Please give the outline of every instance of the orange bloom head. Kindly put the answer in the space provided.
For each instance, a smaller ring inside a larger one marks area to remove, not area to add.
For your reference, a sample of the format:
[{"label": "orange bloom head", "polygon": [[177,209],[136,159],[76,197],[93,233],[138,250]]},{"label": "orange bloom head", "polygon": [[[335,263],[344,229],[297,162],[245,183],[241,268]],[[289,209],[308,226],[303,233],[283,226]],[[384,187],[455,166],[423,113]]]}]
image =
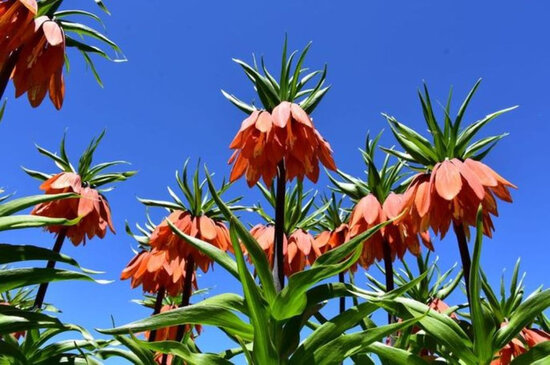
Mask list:
[{"label": "orange bloom head", "polygon": [[26,92],[30,103],[33,107],[39,106],[48,92],[52,102],[57,109],[61,109],[63,102],[65,89],[63,75],[63,67],[65,60],[65,35],[63,30],[55,21],[51,20],[46,16],[42,16],[34,19],[34,27],[29,30],[31,34],[22,49],[12,75],[16,91],[17,98]]},{"label": "orange bloom head", "polygon": [[[230,180],[234,181],[244,175],[249,186],[253,186],[262,178],[267,186],[271,186],[273,178],[278,174],[278,166],[285,166],[285,180],[292,181],[295,177],[302,181],[305,176],[315,183],[318,179],[320,161],[327,169],[336,170],[329,143],[322,137],[315,127],[309,115],[318,104],[328,89],[324,84],[327,69],[301,77],[303,60],[309,48],[309,44],[304,50],[295,69],[291,72],[293,55],[287,60],[285,39],[281,78],[278,82],[271,77],[265,67],[263,75],[258,68],[250,66],[240,60],[235,61],[244,68],[246,74],[253,82],[265,109],[260,110],[239,100],[235,97],[223,92],[227,99],[249,115],[242,123],[240,129],[229,147],[235,150],[229,161],[233,165]],[[300,91],[316,74],[322,74],[317,85],[309,91]]]},{"label": "orange bloom head", "polygon": [[65,138],[63,138],[59,156],[38,146],[39,152],[53,159],[63,172],[52,175],[30,170],[24,169],[29,175],[43,181],[39,188],[47,194],[72,193],[78,194],[78,197],[51,201],[39,204],[32,209],[31,214],[46,217],[71,219],[80,218],[78,224],[71,226],[64,226],[54,225],[46,227],[48,231],[58,234],[63,230],[75,246],[85,242],[86,238],[91,239],[95,236],[102,238],[106,235],[108,227],[114,234],[114,228],[112,223],[110,207],[105,197],[98,188],[105,184],[116,181],[122,181],[135,174],[135,171],[116,173],[100,174],[105,168],[121,162],[103,163],[95,166],[91,166],[93,154],[103,136],[103,132],[98,138],[93,140],[80,159],[78,169],[74,169],[65,152]]},{"label": "orange bloom head", "polygon": [[351,212],[349,219],[349,224],[348,240],[380,224],[393,220],[393,222],[380,229],[364,242],[363,249],[359,262],[365,268],[384,258],[384,245],[389,246],[392,260],[397,257],[402,258],[407,251],[417,256],[420,254],[420,242],[430,249],[432,249],[430,238],[425,230],[420,231],[409,219],[405,219],[402,215],[404,208],[404,198],[401,193],[404,189],[404,184],[399,182],[403,175],[402,170],[404,165],[400,163],[389,165],[389,155],[387,155],[382,168],[378,169],[374,161],[375,153],[380,134],[372,140],[368,134],[366,140],[366,149],[362,151],[363,159],[367,165],[367,179],[363,180],[351,176],[341,171],[336,172],[343,179],[340,181],[330,175],[330,178],[337,190],[351,198],[356,203]]},{"label": "orange bloom head", "polygon": [[450,101],[445,110],[445,120],[443,128],[439,126],[432,109],[430,97],[426,86],[424,95],[419,94],[427,126],[434,142],[431,142],[410,128],[400,123],[393,117],[385,115],[396,138],[405,152],[387,150],[391,153],[408,162],[421,166],[425,171],[415,176],[406,194],[406,208],[411,220],[424,230],[430,227],[443,237],[448,230],[451,222],[464,227],[465,233],[469,234],[468,226],[474,226],[477,209],[481,203],[483,210],[483,219],[484,233],[489,236],[494,229],[490,215],[497,215],[496,197],[511,203],[511,196],[508,188],[516,188],[486,165],[480,162],[505,134],[483,138],[472,143],[473,138],[486,124],[498,116],[515,108],[504,109],[488,115],[480,120],[464,128],[461,125],[466,108],[479,85],[479,80],[470,92],[455,118],[451,120]]},{"label": "orange bloom head", "polygon": [[2,34],[2,39],[0,39],[0,68],[1,70],[10,53],[19,48],[28,37],[27,28],[32,25],[33,19],[37,12],[37,4],[35,0],[5,0],[0,3],[0,34]]},{"label": "orange bloom head", "polygon": [[[538,344],[545,342],[550,341],[550,334],[539,329],[535,329],[523,328],[518,336],[507,344],[495,354],[495,358],[491,363],[491,365],[507,365],[511,364],[512,360],[519,356]],[[505,327],[509,323],[503,322],[500,327]]]},{"label": "orange bloom head", "polygon": [[[307,231],[303,229],[297,229],[289,235],[285,233],[283,243],[284,267],[284,273],[287,277],[304,270],[306,266],[310,265],[322,254],[321,250],[321,246],[317,240]],[[268,225],[258,224],[250,230],[251,235],[256,239],[258,243],[265,253],[271,266],[273,266],[274,250],[274,235],[275,233],[273,224]]]},{"label": "orange bloom head", "polygon": [[[232,251],[232,246],[228,230],[223,221],[223,215],[216,206],[214,201],[204,190],[205,181],[199,181],[198,169],[194,174],[192,184],[189,184],[187,177],[187,161],[181,175],[176,171],[177,182],[185,198],[181,200],[169,187],[169,192],[174,201],[164,201],[140,199],[142,203],[148,206],[164,207],[170,211],[168,217],[153,230],[148,243],[155,250],[165,250],[170,252],[170,257],[178,257],[182,260],[193,262],[206,273],[213,262],[209,257],[193,246],[177,233],[183,234],[194,237],[211,244],[224,251]],[[218,193],[222,194],[229,186],[224,183]],[[230,201],[236,203],[240,198]],[[230,209],[240,209],[234,206]]]},{"label": "orange bloom head", "polygon": [[456,158],[436,164],[430,174],[422,173],[416,175],[405,194],[405,205],[411,220],[415,221],[424,229],[431,227],[435,233],[444,237],[452,222],[463,225],[468,234],[468,226],[476,227],[477,206],[482,205],[483,209],[483,222],[484,234],[490,237],[494,228],[491,216],[498,216],[496,197],[507,202],[511,202],[511,196],[507,188],[515,188],[515,186],[503,178],[486,165],[481,162],[468,158],[463,161]]}]

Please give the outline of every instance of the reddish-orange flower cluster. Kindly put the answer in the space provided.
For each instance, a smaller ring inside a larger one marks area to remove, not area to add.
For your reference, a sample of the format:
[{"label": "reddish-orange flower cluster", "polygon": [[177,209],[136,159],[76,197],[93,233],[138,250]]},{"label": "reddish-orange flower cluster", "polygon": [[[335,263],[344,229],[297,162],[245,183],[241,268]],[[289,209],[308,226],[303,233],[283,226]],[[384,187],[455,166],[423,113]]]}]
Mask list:
[{"label": "reddish-orange flower cluster", "polygon": [[[181,293],[185,280],[186,270],[186,261],[178,256],[174,255],[174,251],[162,249],[154,249],[151,251],[142,251],[131,260],[121,274],[121,280],[131,279],[131,287],[135,288],[142,284],[144,292],[155,293],[163,288],[169,296],[176,296]],[[195,289],[197,289],[196,277],[194,273],[192,282]]]},{"label": "reddish-orange flower cluster", "polygon": [[195,264],[202,269],[203,272],[207,272],[213,261],[206,255],[189,244],[174,233],[166,221],[167,219],[176,226],[179,230],[188,235],[202,240],[211,244],[224,251],[231,251],[231,243],[227,227],[221,222],[216,221],[204,215],[198,217],[194,217],[187,211],[176,210],[169,215],[166,220],[159,224],[151,235],[149,243],[153,249],[171,251],[170,257],[179,257],[185,260],[192,259]]},{"label": "reddish-orange flower cluster", "polygon": [[302,181],[305,175],[313,182],[318,181],[319,171],[319,161],[326,167],[332,170],[336,170],[329,143],[323,138],[315,128],[311,119],[303,109],[297,104],[284,101],[273,109],[272,113],[265,111],[255,111],[243,121],[239,131],[230,145],[230,148],[235,150],[228,163],[234,163],[229,180],[234,181],[245,174],[248,186],[254,186],[261,177],[267,186],[271,186],[272,180],[276,175],[279,162],[284,161],[286,172],[286,179],[290,181],[296,177]]},{"label": "reddish-orange flower cluster", "polygon": [[[320,246],[311,234],[302,229],[297,229],[288,237],[284,236],[283,246],[284,264],[284,275],[289,276],[297,272],[303,271],[306,266],[310,265],[322,254]],[[266,254],[271,266],[273,266],[274,252],[274,227],[271,225],[266,225],[258,224],[250,230],[251,235],[255,238],[260,246]]]},{"label": "reddish-orange flower cluster", "polygon": [[[156,330],[155,341],[177,341],[177,334],[179,326],[171,326],[173,327],[161,328]],[[168,312],[168,311],[179,308],[175,305],[165,305],[160,308],[160,313]],[[159,364],[162,364],[164,354],[157,352],[154,357],[155,361]],[[166,357],[166,362],[163,364],[170,365],[173,359],[173,355],[169,354]],[[199,336],[202,331],[202,325],[194,325],[195,330]],[[192,330],[190,324],[185,324],[185,334]],[[149,338],[151,332],[147,331],[145,333],[145,337]],[[191,339],[195,339],[195,334],[191,331]]]},{"label": "reddish-orange flower cluster", "polygon": [[468,234],[468,226],[475,226],[478,205],[483,204],[483,220],[484,234],[490,237],[494,228],[490,215],[498,216],[496,197],[508,202],[513,201],[508,188],[516,188],[516,186],[507,181],[486,165],[478,161],[467,159],[463,162],[455,158],[436,164],[431,174],[419,174],[414,178],[405,194],[405,207],[412,222],[419,226],[421,230],[426,230],[430,227],[443,238],[448,230],[451,222],[464,225],[465,233]]},{"label": "reddish-orange flower cluster", "polygon": [[[380,261],[384,258],[383,245],[386,244],[390,246],[393,261],[397,255],[401,259],[407,250],[417,256],[420,252],[420,239],[425,246],[431,250],[433,249],[429,235],[426,231],[418,232],[417,228],[409,221],[404,219],[400,219],[389,224],[378,231],[365,242],[359,262],[363,267],[368,268],[376,260]],[[403,207],[404,199],[402,194],[396,194],[392,192],[388,196],[382,205],[374,195],[370,194],[362,198],[355,206],[350,216],[349,227],[349,240],[371,228],[390,219],[396,219],[403,211]]]},{"label": "reddish-orange flower cluster", "polygon": [[[347,223],[343,223],[331,231],[324,231],[318,234],[315,238],[316,243],[320,250],[323,254],[340,246],[347,242],[349,239],[349,227]],[[350,267],[351,272],[355,272],[357,269],[357,262]]]},{"label": "reddish-orange flower cluster", "polygon": [[[491,365],[509,365],[514,358],[528,351],[528,348],[531,348],[542,342],[550,341],[550,335],[542,330],[525,328],[521,331],[520,336],[521,340],[516,338],[514,339],[505,346],[496,354],[497,358],[491,362]],[[504,327],[506,324],[503,324]]]},{"label": "reddish-orange flower cluster", "polygon": [[74,173],[63,172],[53,176],[40,185],[40,189],[45,191],[46,194],[55,194],[72,192],[80,195],[80,197],[52,201],[39,204],[30,212],[34,215],[55,218],[73,219],[80,217],[81,219],[78,224],[71,226],[63,226],[55,225],[47,226],[47,230],[58,235],[60,231],[65,230],[67,236],[75,246],[83,242],[85,245],[86,237],[90,239],[97,235],[99,238],[103,238],[106,234],[108,226],[114,234],[114,228],[112,224],[110,208],[106,199],[96,190],[90,187],[83,187],[80,176]]},{"label": "reddish-orange flower cluster", "polygon": [[29,27],[29,31],[28,39],[22,48],[12,76],[16,91],[16,97],[20,96],[26,92],[30,103],[33,107],[39,106],[48,91],[51,101],[57,109],[61,109],[63,102],[65,89],[63,75],[63,67],[65,59],[65,36],[63,31],[59,25],[44,15],[35,19],[34,23],[34,27]]},{"label": "reddish-orange flower cluster", "polygon": [[25,40],[25,38],[28,34],[27,30],[37,12],[37,4],[35,0],[9,0],[0,2],[0,33],[2,37],[0,40],[0,70],[3,68],[4,64],[11,52],[12,52],[21,46]]}]

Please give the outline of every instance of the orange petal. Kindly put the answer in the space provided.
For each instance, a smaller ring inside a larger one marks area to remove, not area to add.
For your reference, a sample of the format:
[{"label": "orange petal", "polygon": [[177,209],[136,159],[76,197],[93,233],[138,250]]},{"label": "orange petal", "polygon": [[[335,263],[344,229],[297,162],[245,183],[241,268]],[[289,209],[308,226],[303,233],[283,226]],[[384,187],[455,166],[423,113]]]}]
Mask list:
[{"label": "orange petal", "polygon": [[216,238],[217,234],[216,227],[214,221],[208,217],[203,215],[199,217],[200,231],[201,235],[206,239],[208,240],[212,240]]},{"label": "orange petal", "polygon": [[57,23],[53,21],[47,21],[43,23],[42,28],[45,36],[48,42],[52,46],[58,46],[64,42],[64,37],[63,32]]},{"label": "orange petal", "polygon": [[458,168],[462,176],[466,181],[477,197],[481,200],[483,200],[485,195],[485,190],[482,184],[477,176],[474,171],[469,168],[470,167],[457,159],[453,159],[451,162]]},{"label": "orange petal", "polygon": [[288,101],[284,101],[274,108],[272,112],[273,122],[276,126],[282,128],[286,127],[286,126],[290,119],[291,111],[291,107],[289,102]]},{"label": "orange petal", "polygon": [[313,125],[309,116],[308,115],[298,104],[292,103],[291,106],[291,113],[294,120],[307,126],[313,128]]},{"label": "orange petal", "polygon": [[262,111],[264,112],[261,112],[255,124],[256,129],[263,133],[267,133],[271,130],[273,123],[273,121],[270,113],[266,111]]},{"label": "orange petal", "polygon": [[448,160],[441,163],[437,171],[435,177],[435,186],[436,190],[441,197],[449,201],[456,197],[456,196],[460,191],[462,187],[462,180],[461,175],[457,167]]}]

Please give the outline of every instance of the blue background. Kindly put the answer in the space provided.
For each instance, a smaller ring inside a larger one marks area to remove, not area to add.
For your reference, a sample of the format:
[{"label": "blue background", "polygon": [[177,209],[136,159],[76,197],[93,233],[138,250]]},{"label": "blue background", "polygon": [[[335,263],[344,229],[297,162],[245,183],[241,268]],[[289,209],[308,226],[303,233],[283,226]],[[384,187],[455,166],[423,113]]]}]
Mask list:
[{"label": "blue background", "polygon": [[[46,300],[63,309],[62,319],[91,328],[111,327],[111,314],[118,325],[144,317],[151,312],[129,301],[142,295],[117,278],[131,257],[134,243],[124,232],[124,222],[144,222],[144,211],[136,196],[168,200],[167,185],[175,186],[173,174],[189,156],[195,162],[199,157],[220,177],[228,174],[229,143],[245,116],[222,97],[222,88],[250,102],[254,96],[251,85],[231,57],[251,61],[251,54],[264,55],[268,65],[277,74],[284,33],[288,32],[290,49],[302,48],[310,39],[314,43],[305,65],[317,69],[328,63],[328,81],[333,87],[313,115],[317,127],[332,145],[338,168],[358,176],[364,169],[358,150],[368,130],[375,133],[388,126],[379,113],[386,112],[419,131],[425,130],[416,91],[425,79],[434,98],[444,104],[450,84],[454,86],[455,110],[478,77],[484,80],[466,116],[468,123],[496,110],[518,104],[520,108],[495,120],[481,133],[488,135],[511,132],[484,161],[519,187],[512,204],[500,203],[494,239],[485,241],[482,262],[491,281],[497,283],[504,267],[510,270],[520,256],[529,291],[548,282],[548,200],[546,191],[549,123],[547,119],[550,52],[548,15],[550,6],[547,1],[464,1],[457,3],[446,1],[283,1],[273,2],[243,1],[228,2],[135,0],[130,2],[106,1],[113,16],[103,16],[109,36],[120,44],[129,62],[114,64],[99,58],[95,61],[106,88],[100,89],[78,53],[70,49],[71,71],[66,74],[67,92],[63,110],[57,113],[47,99],[39,109],[31,109],[24,97],[14,101],[11,85],[7,90],[8,106],[0,131],[4,141],[0,146],[2,169],[1,187],[20,196],[40,193],[37,182],[23,174],[20,166],[54,173],[54,165],[35,151],[34,142],[55,151],[66,128],[69,154],[76,160],[91,138],[107,128],[107,135],[96,154],[96,162],[119,159],[129,160],[140,174],[108,193],[117,233],[76,248],[67,243],[62,251],[78,259],[83,266],[107,272],[101,278],[116,280],[107,286],[80,282],[51,284]],[[211,288],[211,294],[239,290],[239,284],[218,267],[198,279],[201,288]],[[0,240],[51,246],[54,237],[39,230],[3,233]],[[453,236],[441,242],[436,239],[435,246],[444,269],[460,259]],[[200,339],[201,347],[214,351],[233,346],[215,330],[207,327]],[[246,195],[245,202],[252,204],[261,198],[240,180],[227,196]],[[67,0],[64,8],[84,6],[99,13],[92,3]],[[387,130],[381,144],[389,147],[395,143]],[[326,190],[327,180],[323,177],[315,189]]]}]

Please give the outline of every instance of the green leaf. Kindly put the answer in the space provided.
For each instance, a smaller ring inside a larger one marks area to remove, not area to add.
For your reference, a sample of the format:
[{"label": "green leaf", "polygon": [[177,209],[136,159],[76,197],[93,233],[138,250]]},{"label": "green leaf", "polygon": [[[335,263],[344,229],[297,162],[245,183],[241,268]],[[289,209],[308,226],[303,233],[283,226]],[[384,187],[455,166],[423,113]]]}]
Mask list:
[{"label": "green leaf", "polygon": [[180,230],[169,220],[166,221],[170,227],[175,234],[183,239],[188,243],[206,255],[217,263],[221,266],[237,279],[239,279],[239,273],[237,264],[227,253],[211,244],[196,238],[188,235],[184,233]]},{"label": "green leaf", "polygon": [[550,363],[550,341],[539,343],[539,344],[533,347],[527,352],[519,356],[512,361],[510,365],[545,365]]},{"label": "green leaf", "polygon": [[76,280],[82,280],[95,282],[101,284],[109,283],[108,281],[100,280],[95,280],[86,274],[84,273],[60,269],[44,268],[15,268],[17,269],[0,270],[0,292],[2,292],[14,289],[31,285],[57,281]]},{"label": "green leaf", "polygon": [[493,358],[492,337],[491,339],[492,330],[485,318],[480,297],[481,293],[480,261],[483,238],[483,207],[480,205],[477,212],[476,225],[477,229],[472,261],[470,271],[470,275],[469,290],[470,288],[469,298],[473,299],[470,303],[472,325],[474,340],[474,351],[481,363],[487,363]]},{"label": "green leaf", "polygon": [[47,194],[30,196],[16,199],[10,201],[6,203],[0,205],[0,217],[4,217],[25,209],[34,206],[38,204],[52,201],[57,200],[71,198],[78,198],[80,195],[73,193],[64,193],[60,194]]},{"label": "green leaf", "polygon": [[209,353],[194,353],[185,345],[181,343],[173,341],[151,342],[153,343],[139,340],[135,342],[141,347],[148,350],[171,354],[179,357],[186,361],[187,363],[197,365],[227,365],[232,364],[231,362],[218,355]]},{"label": "green leaf", "polygon": [[314,263],[311,268],[290,276],[288,284],[277,296],[271,306],[272,316],[278,320],[283,320],[301,314],[307,303],[306,291],[320,281],[330,277],[349,268],[356,262],[360,255],[363,243],[380,229],[393,221],[388,221],[373,227],[357,236],[343,245],[320,256]]},{"label": "green leaf", "polygon": [[[381,341],[385,337],[400,330],[407,328],[416,323],[417,319],[413,318],[402,322],[373,328],[347,335],[340,336],[315,350],[311,358],[313,364],[336,364],[351,356],[358,354],[367,352],[368,346],[377,341]],[[297,364],[303,364],[309,362],[297,362]],[[310,361],[308,356],[306,361]]]},{"label": "green leaf", "polygon": [[0,256],[0,265],[15,262],[35,260],[42,260],[63,262],[78,267],[80,267],[76,260],[68,256],[45,248],[29,245],[21,245],[1,244],[0,242],[0,252],[2,253]]},{"label": "green leaf", "polygon": [[182,324],[199,324],[216,326],[224,329],[233,335],[239,336],[248,341],[250,341],[254,338],[253,329],[249,324],[245,323],[237,316],[232,312],[236,310],[245,311],[243,299],[235,294],[222,294],[204,300],[198,303],[188,306],[166,312],[111,329],[98,329],[99,332],[106,334],[121,334],[136,333],[159,328],[176,326]]},{"label": "green leaf", "polygon": [[5,100],[2,104],[2,106],[0,108],[0,122],[2,121],[5,111],[6,106],[7,104],[7,100]]},{"label": "green leaf", "polygon": [[256,284],[246,265],[239,240],[236,233],[235,225],[230,225],[230,235],[237,262],[239,275],[250,317],[252,325],[254,329],[254,341],[252,355],[259,364],[268,364],[273,362],[277,357],[269,337],[269,331],[266,329],[269,327],[267,307],[261,296],[260,289]]},{"label": "green leaf", "polygon": [[38,328],[63,328],[64,324],[55,317],[32,311],[22,310],[12,306],[6,305],[0,305],[0,334],[6,334]]},{"label": "green leaf", "polygon": [[393,347],[377,342],[376,342],[368,346],[367,350],[376,354],[382,359],[389,361],[393,365],[427,365],[428,363],[420,357],[416,355],[405,350]]},{"label": "green leaf", "polygon": [[42,227],[52,225],[64,225],[68,226],[78,224],[81,218],[80,217],[72,220],[69,220],[61,218],[52,218],[30,215],[18,215],[16,216],[0,217],[0,231],[6,230],[17,229],[29,228],[34,227]]},{"label": "green leaf", "polygon": [[493,337],[493,348],[497,348],[499,349],[503,347],[520,333],[520,331],[524,328],[543,312],[550,307],[550,289],[546,289],[546,290],[533,294],[527,298],[524,302],[520,304],[510,317],[508,324],[497,331]]},{"label": "green leaf", "polygon": [[235,226],[237,232],[247,250],[248,255],[253,263],[261,283],[266,300],[270,303],[272,302],[276,295],[275,287],[273,279],[266,256],[264,252],[256,241],[251,235],[246,227],[241,223],[228,206],[224,203],[216,190],[212,181],[211,176],[207,168],[205,167],[207,181],[210,192],[217,205],[226,219],[230,224]]}]

